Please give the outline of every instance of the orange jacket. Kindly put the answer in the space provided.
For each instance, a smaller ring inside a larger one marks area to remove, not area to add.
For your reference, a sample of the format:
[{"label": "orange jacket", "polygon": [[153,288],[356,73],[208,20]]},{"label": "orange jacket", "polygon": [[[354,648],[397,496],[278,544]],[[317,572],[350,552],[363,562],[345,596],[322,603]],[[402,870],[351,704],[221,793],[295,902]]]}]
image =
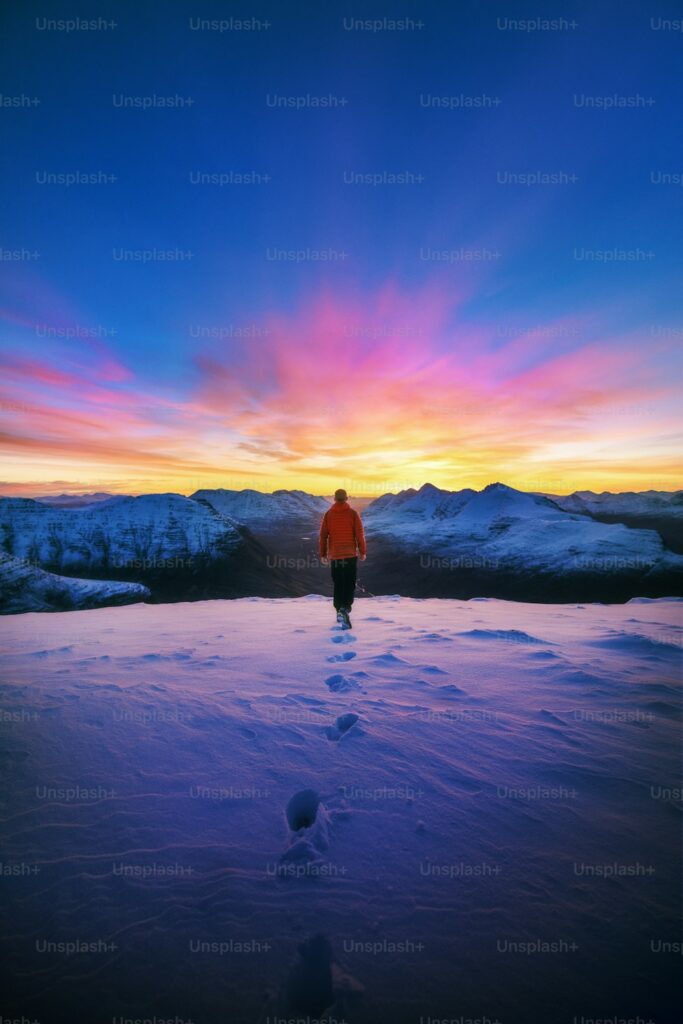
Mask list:
[{"label": "orange jacket", "polygon": [[346,501],[342,502],[335,502],[325,514],[321,524],[319,543],[320,558],[340,559],[353,557],[366,554],[366,545],[363,527],[360,516]]}]

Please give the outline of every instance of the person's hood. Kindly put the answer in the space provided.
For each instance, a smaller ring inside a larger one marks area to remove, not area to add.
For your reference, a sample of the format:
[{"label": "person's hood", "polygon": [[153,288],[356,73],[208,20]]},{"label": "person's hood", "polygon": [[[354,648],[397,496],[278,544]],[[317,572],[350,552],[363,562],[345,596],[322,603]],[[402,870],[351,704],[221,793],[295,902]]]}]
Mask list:
[{"label": "person's hood", "polygon": [[330,511],[335,512],[333,511],[340,510],[346,510],[350,509],[350,505],[349,505],[348,501],[341,502],[335,501],[331,507]]}]

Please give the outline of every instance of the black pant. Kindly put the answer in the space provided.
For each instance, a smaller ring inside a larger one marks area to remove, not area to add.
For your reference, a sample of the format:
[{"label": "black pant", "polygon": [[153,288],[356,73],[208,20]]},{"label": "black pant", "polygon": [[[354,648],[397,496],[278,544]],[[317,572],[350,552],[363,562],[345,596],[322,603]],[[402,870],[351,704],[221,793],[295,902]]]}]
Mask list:
[{"label": "black pant", "polygon": [[357,556],[348,558],[331,560],[331,572],[334,588],[333,600],[334,606],[337,611],[342,608],[351,609],[353,603],[357,572]]}]

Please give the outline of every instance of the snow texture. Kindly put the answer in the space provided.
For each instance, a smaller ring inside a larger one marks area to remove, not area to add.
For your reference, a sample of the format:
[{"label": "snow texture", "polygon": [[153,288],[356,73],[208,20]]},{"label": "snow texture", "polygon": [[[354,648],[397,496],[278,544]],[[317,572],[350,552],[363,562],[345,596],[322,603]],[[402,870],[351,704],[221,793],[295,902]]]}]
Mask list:
[{"label": "snow texture", "polygon": [[[3,783],[4,864],[35,866],[38,872],[5,879],[7,966],[15,979],[3,1013],[53,1021],[171,1017],[207,1022],[318,1018],[361,1024],[486,1017],[512,1024],[614,1015],[673,1022],[679,956],[653,949],[650,943],[678,941],[678,880],[681,602],[670,598],[606,607],[376,598],[357,601],[351,634],[335,629],[331,603],[314,596],[296,600],[249,599],[17,616],[0,621],[5,666]],[[37,952],[36,942],[101,940],[116,947],[88,953]],[[584,865],[642,865],[645,874],[586,874]],[[510,943],[566,943],[557,951],[511,951]]]}]

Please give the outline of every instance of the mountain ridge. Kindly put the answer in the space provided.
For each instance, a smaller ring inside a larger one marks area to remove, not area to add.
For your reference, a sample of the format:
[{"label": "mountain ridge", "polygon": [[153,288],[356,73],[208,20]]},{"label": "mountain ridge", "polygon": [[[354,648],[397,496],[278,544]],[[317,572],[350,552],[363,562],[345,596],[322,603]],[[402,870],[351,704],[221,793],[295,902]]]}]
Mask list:
[{"label": "mountain ridge", "polygon": [[152,594],[147,587],[139,583],[107,580],[90,580],[63,576],[46,571],[39,567],[0,552],[0,613],[7,614],[52,611],[81,610],[146,601]]},{"label": "mountain ridge", "polygon": [[[449,491],[429,483],[375,498],[362,512],[371,552],[360,574],[367,592],[446,597],[497,596],[537,600],[621,600],[636,596],[670,596],[683,591],[683,558],[667,547],[646,519],[634,524],[602,519],[546,494],[520,491],[496,480],[480,490]],[[65,577],[137,582],[152,589],[152,601],[250,596],[292,596],[329,590],[329,573],[321,573],[316,541],[321,514],[329,507],[329,500],[300,490],[279,489],[268,494],[251,489],[238,490],[201,489],[189,497],[172,492],[133,496],[117,495],[82,507],[60,508],[29,498],[0,498],[0,551]]]}]

